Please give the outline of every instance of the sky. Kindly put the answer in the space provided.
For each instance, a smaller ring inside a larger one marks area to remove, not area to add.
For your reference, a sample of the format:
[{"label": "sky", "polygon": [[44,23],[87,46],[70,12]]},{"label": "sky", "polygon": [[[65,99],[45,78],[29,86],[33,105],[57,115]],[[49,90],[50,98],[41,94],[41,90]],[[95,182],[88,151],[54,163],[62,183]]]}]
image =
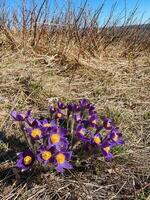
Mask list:
[{"label": "sky", "polygon": [[[138,5],[138,9],[136,13],[136,17],[139,19],[143,15],[142,23],[146,22],[147,19],[150,18],[150,0],[111,0],[105,0],[105,5],[103,9],[101,20],[101,23],[106,20],[114,3],[117,2],[117,4],[115,10],[115,16],[117,19],[118,14],[122,13],[120,14],[123,16],[125,16],[125,10],[124,12],[125,5],[125,1],[126,1],[126,5],[127,11],[126,15],[128,15],[131,11],[131,10],[135,8],[136,5]],[[0,0],[1,1],[6,1],[7,3],[7,7],[9,7],[9,9],[15,8],[15,9],[19,8],[20,5],[22,0]],[[91,10],[96,10],[103,0],[88,0],[88,6],[90,9]],[[70,0],[76,9],[82,4],[84,3],[84,0]],[[58,3],[57,3],[60,8],[60,9],[64,7],[64,3],[68,0],[56,0]],[[39,7],[40,5],[43,0],[35,0],[35,1]],[[32,0],[25,0],[28,2],[28,6],[32,6],[31,5]],[[53,9],[53,5],[51,4],[51,9]],[[51,2],[53,1],[54,2],[55,0],[48,0]]]}]

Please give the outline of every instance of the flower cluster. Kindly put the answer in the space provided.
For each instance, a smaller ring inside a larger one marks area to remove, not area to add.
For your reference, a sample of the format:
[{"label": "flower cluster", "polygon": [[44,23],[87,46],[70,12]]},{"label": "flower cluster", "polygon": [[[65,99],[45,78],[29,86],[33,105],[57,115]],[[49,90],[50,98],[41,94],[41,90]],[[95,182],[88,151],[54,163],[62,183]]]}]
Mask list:
[{"label": "flower cluster", "polygon": [[124,144],[124,140],[122,139],[122,135],[118,127],[116,127],[112,120],[112,119],[104,117],[101,122],[95,109],[95,107],[88,99],[82,99],[77,103],[70,102],[72,103],[65,104],[60,100],[51,102],[53,103],[48,107],[49,116],[43,119],[33,118],[31,115],[31,111],[29,111],[24,115],[20,112],[13,111],[11,115],[21,126],[26,138],[30,148],[18,154],[17,167],[23,171],[31,168],[35,162],[38,163],[38,162],[44,165],[51,165],[55,167],[58,172],[62,173],[66,169],[72,169],[73,167],[70,162],[72,157],[73,141],[79,141],[86,146],[88,150],[90,146],[91,147],[100,150],[101,154],[107,159],[105,160],[110,160],[113,158],[112,149],[115,146]]}]

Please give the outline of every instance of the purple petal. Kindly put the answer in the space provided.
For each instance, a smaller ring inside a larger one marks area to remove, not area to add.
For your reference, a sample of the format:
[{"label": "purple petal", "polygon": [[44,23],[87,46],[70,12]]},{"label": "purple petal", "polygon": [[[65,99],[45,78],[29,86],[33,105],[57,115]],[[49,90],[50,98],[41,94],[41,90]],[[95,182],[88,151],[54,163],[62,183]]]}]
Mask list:
[{"label": "purple petal", "polygon": [[72,156],[72,152],[64,152],[64,154],[66,158],[66,160],[70,160]]},{"label": "purple petal", "polygon": [[14,111],[11,113],[11,116],[17,121],[24,121],[25,118],[22,114],[22,113]]},{"label": "purple petal", "polygon": [[73,167],[70,163],[66,162],[63,164],[63,167],[66,169],[73,169]]},{"label": "purple petal", "polygon": [[16,119],[17,113],[18,112],[14,111],[12,113],[11,111],[11,116],[15,119]]},{"label": "purple petal", "polygon": [[63,173],[64,171],[64,169],[62,165],[58,165],[56,168],[58,172]]}]

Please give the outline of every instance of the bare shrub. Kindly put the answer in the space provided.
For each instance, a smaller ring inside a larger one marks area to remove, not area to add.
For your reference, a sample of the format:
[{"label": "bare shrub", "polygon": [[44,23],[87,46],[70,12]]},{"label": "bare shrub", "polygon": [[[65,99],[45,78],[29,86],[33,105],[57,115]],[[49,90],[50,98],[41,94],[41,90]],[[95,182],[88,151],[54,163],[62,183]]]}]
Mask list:
[{"label": "bare shrub", "polygon": [[[29,8],[26,0],[22,0],[22,5],[18,11],[10,9],[10,15],[6,18],[6,13],[5,4],[1,4],[1,21],[2,26],[1,29],[5,29],[4,33],[8,38],[8,31],[19,43],[19,47],[25,47],[30,49],[32,48],[36,52],[43,54],[43,53],[73,56],[77,59],[81,56],[85,56],[90,55],[94,56],[107,55],[112,56],[114,45],[119,56],[128,56],[132,55],[134,58],[142,52],[148,50],[150,46],[149,35],[150,37],[150,26],[147,19],[146,24],[142,24],[142,18],[137,20],[136,14],[139,7],[136,4],[134,9],[127,15],[126,8],[116,16],[116,3],[115,3],[102,26],[100,22],[102,14],[104,9],[105,1],[100,4],[94,12],[88,8],[88,0],[85,0],[79,8],[75,9],[71,1],[67,1],[62,9],[55,3],[56,1],[43,0],[43,1],[39,7],[36,1],[33,0]],[[53,3],[55,6],[52,11],[50,8],[50,3]],[[133,25],[136,21],[137,25]]]}]

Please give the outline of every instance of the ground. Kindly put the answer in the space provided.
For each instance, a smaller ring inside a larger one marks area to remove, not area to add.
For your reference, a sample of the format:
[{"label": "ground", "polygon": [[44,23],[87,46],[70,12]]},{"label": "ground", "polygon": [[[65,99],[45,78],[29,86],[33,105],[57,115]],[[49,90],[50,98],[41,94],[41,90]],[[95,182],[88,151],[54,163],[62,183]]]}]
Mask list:
[{"label": "ground", "polygon": [[[21,49],[14,51],[6,51],[4,49],[0,53],[0,108],[1,112],[0,117],[1,132],[0,137],[0,193],[1,199],[73,199],[71,200],[80,199],[110,199],[138,199],[140,200],[149,199],[150,191],[150,137],[149,133],[150,129],[150,104],[149,100],[150,90],[150,57],[146,54],[138,56],[136,59],[125,58],[105,57],[99,57],[79,58],[78,61],[69,59],[65,57],[60,59],[58,54],[54,55],[42,55]],[[106,115],[113,118],[115,122],[120,128],[126,143],[123,147],[116,149],[114,160],[111,164],[106,162],[101,158],[95,159],[91,159],[89,166],[85,166],[64,175],[59,175],[55,171],[51,172],[46,169],[40,168],[36,168],[30,172],[21,174],[15,167],[16,153],[25,147],[25,143],[16,125],[12,120],[9,113],[15,108],[19,110],[27,110],[31,107],[36,116],[46,111],[49,97],[57,97],[66,100],[77,100],[83,97],[89,98],[96,106],[100,116]]]}]

